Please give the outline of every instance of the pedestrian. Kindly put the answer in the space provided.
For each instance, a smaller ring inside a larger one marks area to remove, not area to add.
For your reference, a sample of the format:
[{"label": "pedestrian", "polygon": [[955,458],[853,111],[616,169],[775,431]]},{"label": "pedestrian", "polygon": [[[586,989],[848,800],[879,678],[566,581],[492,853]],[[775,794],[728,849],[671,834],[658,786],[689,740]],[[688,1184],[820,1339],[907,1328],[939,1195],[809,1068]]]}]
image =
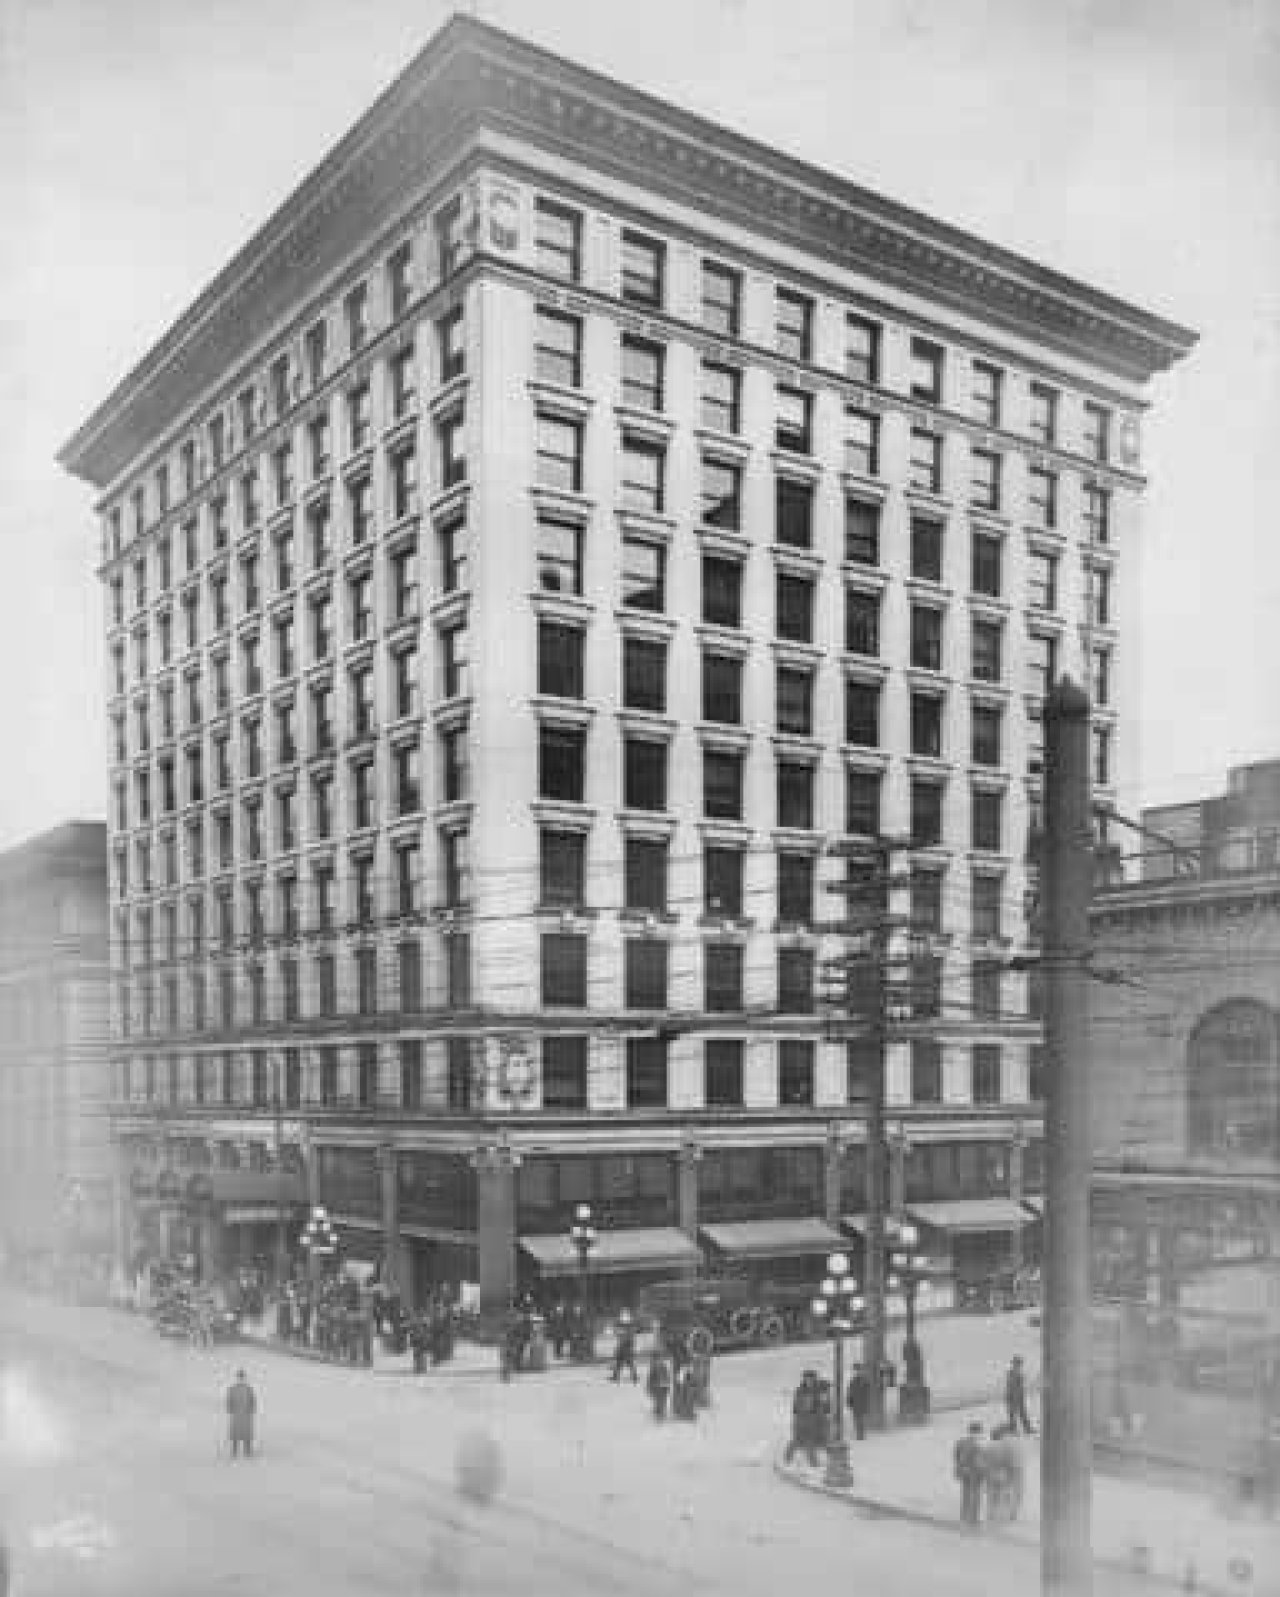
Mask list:
[{"label": "pedestrian", "polygon": [[655,1348],[651,1356],[646,1382],[646,1390],[651,1401],[654,1419],[660,1422],[665,1420],[668,1400],[672,1384],[672,1372],[670,1363],[663,1351],[659,1348]]},{"label": "pedestrian", "polygon": [[617,1327],[612,1368],[610,1378],[613,1383],[619,1382],[623,1369],[628,1369],[633,1383],[638,1382],[638,1373],[636,1363],[636,1333],[629,1311],[623,1309],[619,1316]]},{"label": "pedestrian", "polygon": [[821,1377],[817,1384],[817,1417],[816,1430],[818,1445],[825,1450],[829,1446],[833,1432],[834,1404],[831,1380]]},{"label": "pedestrian", "polygon": [[1005,1406],[1009,1427],[1015,1431],[1020,1428],[1024,1434],[1033,1435],[1033,1428],[1027,1411],[1026,1382],[1022,1356],[1016,1355],[1012,1359],[1005,1379]]},{"label": "pedestrian", "polygon": [[963,1525],[977,1527],[981,1519],[982,1494],[986,1464],[982,1425],[978,1422],[971,1422],[965,1435],[956,1442],[953,1455],[954,1476],[961,1483],[961,1518]]},{"label": "pedestrian", "polygon": [[568,1348],[569,1338],[568,1313],[562,1300],[557,1300],[553,1305],[548,1316],[548,1329],[555,1359],[564,1359]]},{"label": "pedestrian", "polygon": [[236,1457],[242,1449],[246,1457],[252,1454],[255,1420],[257,1405],[256,1394],[247,1380],[245,1370],[237,1370],[235,1382],[227,1389],[225,1403],[229,1426],[229,1438],[232,1458]]},{"label": "pedestrian", "polygon": [[675,1417],[691,1422],[696,1422],[697,1417],[696,1382],[691,1362],[685,1362],[676,1377],[672,1397],[672,1407]]},{"label": "pedestrian", "polygon": [[861,1361],[854,1366],[847,1389],[847,1403],[852,1415],[856,1439],[865,1440],[867,1420],[869,1415],[872,1395],[870,1378],[865,1366]]},{"label": "pedestrian", "polygon": [[985,1450],[986,1480],[988,1519],[994,1523],[1010,1523],[1018,1517],[1024,1492],[1025,1473],[1022,1449],[1015,1430],[1011,1425],[1005,1424],[993,1428],[990,1441]]},{"label": "pedestrian", "polygon": [[796,1452],[803,1450],[810,1465],[816,1468],[820,1461],[817,1449],[818,1434],[821,1421],[819,1402],[818,1379],[815,1371],[806,1369],[793,1395],[792,1410],[792,1431],[785,1455],[785,1462],[790,1463]]}]

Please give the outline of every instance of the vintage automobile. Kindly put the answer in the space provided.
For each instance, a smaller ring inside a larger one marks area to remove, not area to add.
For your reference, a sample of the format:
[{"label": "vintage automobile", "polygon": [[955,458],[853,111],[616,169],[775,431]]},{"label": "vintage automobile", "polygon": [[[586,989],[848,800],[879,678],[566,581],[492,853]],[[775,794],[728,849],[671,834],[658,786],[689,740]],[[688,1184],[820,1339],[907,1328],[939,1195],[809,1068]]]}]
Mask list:
[{"label": "vintage automobile", "polygon": [[152,1311],[153,1324],[160,1335],[187,1341],[200,1347],[238,1340],[240,1333],[240,1316],[235,1311],[222,1307],[211,1292],[194,1287],[178,1286],[157,1301]]},{"label": "vintage automobile", "polygon": [[1041,1297],[1040,1271],[1034,1267],[1015,1268],[1010,1264],[978,1277],[957,1278],[955,1285],[955,1305],[958,1310],[982,1313],[1000,1313],[1004,1311],[1039,1307]]},{"label": "vintage automobile", "polygon": [[814,1334],[811,1306],[815,1290],[813,1285],[790,1282],[755,1281],[746,1277],[718,1276],[683,1279],[657,1283],[643,1290],[638,1313],[667,1341],[681,1339],[691,1354],[702,1355],[730,1348],[778,1345],[785,1341]]}]

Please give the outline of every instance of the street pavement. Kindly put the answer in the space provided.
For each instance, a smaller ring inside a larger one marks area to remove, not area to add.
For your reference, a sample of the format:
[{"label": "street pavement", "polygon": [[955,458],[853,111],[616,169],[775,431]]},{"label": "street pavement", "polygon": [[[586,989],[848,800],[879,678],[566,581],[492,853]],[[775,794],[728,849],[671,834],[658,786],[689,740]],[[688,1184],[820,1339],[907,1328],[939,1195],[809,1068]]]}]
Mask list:
[{"label": "street pavement", "polygon": [[[695,1425],[653,1423],[640,1387],[612,1385],[599,1365],[516,1379],[374,1379],[369,1372],[279,1356],[252,1346],[199,1351],[158,1338],[144,1319],[109,1310],[74,1310],[9,1294],[0,1296],[0,1507],[18,1565],[15,1597],[226,1597],[337,1597],[408,1593],[537,1594],[727,1594],[769,1597],[801,1580],[830,1581],[889,1597],[982,1597],[1035,1590],[1039,1562],[1033,1546],[963,1538],[932,1525],[861,1516],[819,1494],[795,1490],[773,1469],[798,1371],[830,1357],[820,1344],[723,1358],[715,1366],[713,1409]],[[1007,1357],[1003,1333],[1019,1334],[1012,1318],[926,1328],[926,1344],[941,1388],[952,1341],[974,1362],[962,1379],[996,1386]],[[223,1391],[242,1362],[260,1397],[260,1455],[232,1462],[224,1441]],[[1100,1597],[1120,1597],[1150,1588],[1109,1573],[1095,1587]],[[941,1422],[923,1437],[948,1458],[954,1424]]]}]

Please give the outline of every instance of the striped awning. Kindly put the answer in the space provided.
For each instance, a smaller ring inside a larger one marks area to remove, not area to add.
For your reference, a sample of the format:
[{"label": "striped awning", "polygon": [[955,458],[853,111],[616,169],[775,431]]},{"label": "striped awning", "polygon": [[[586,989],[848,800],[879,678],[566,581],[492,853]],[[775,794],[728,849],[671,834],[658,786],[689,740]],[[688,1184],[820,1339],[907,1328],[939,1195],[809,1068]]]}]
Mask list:
[{"label": "striped awning", "polygon": [[[588,1267],[593,1274],[626,1272],[630,1270],[687,1269],[697,1265],[700,1257],[696,1244],[685,1232],[673,1227],[600,1230],[589,1255]],[[519,1245],[538,1265],[542,1276],[559,1276],[577,1273],[581,1267],[578,1252],[566,1234],[522,1236]]]}]

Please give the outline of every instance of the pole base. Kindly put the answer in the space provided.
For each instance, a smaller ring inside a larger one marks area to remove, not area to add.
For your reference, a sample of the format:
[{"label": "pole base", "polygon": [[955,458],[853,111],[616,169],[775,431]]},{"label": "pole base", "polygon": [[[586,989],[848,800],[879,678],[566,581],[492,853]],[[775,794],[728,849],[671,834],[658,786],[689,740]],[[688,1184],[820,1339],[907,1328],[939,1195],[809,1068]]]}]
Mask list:
[{"label": "pole base", "polygon": [[825,1486],[841,1489],[845,1489],[853,1485],[853,1476],[849,1460],[849,1444],[845,1439],[830,1442],[827,1449],[827,1461],[823,1481]]}]

